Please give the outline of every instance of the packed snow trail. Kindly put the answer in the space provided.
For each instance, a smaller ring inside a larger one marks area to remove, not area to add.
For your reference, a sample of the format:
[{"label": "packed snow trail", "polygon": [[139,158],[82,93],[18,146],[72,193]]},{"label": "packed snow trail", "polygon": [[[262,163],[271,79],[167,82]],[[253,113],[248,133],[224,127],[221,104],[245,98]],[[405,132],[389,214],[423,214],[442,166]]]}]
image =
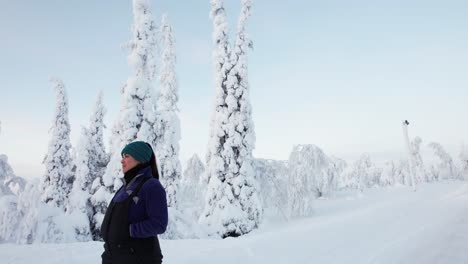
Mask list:
[{"label": "packed snow trail", "polygon": [[[420,263],[428,264],[445,263],[455,264],[468,263],[468,182],[442,182],[422,185],[414,193],[410,187],[367,190],[363,193],[340,193],[331,199],[315,201],[315,214],[308,218],[297,219],[287,222],[270,220],[265,223],[260,230],[239,238],[230,238],[223,240],[162,240],[161,245],[164,256],[164,263],[221,263],[226,264],[233,263],[357,263],[361,264]],[[15,264],[99,263],[102,250],[102,243],[98,242],[85,243],[24,245],[0,244],[1,263]]]}]

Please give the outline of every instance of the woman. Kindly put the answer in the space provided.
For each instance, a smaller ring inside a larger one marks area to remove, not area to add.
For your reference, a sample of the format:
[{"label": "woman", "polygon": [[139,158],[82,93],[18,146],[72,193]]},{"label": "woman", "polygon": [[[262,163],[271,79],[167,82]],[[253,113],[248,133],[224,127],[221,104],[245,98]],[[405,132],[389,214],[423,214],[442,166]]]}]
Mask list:
[{"label": "woman", "polygon": [[165,232],[168,221],[166,194],[164,189],[159,181],[159,176],[154,152],[149,144],[141,141],[135,141],[125,146],[121,153],[122,157],[121,163],[124,176],[124,185],[118,190],[108,207],[101,228],[101,233],[105,242],[102,257],[102,264],[111,264],[162,263],[162,255],[157,235]]}]

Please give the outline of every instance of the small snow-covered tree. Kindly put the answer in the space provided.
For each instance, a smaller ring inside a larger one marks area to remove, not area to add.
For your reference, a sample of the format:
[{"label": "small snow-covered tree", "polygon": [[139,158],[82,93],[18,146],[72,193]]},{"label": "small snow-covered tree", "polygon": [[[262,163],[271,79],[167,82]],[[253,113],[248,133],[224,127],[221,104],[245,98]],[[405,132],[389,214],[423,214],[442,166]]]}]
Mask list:
[{"label": "small snow-covered tree", "polygon": [[343,178],[343,174],[347,167],[347,165],[346,161],[337,157],[331,156],[330,158],[329,156],[329,161],[328,174],[326,186],[328,186],[328,192],[332,192],[337,190],[342,186]]},{"label": "small snow-covered tree", "polygon": [[[12,168],[8,163],[8,159],[6,155],[0,154],[0,242],[14,242],[21,215],[17,209],[17,195],[21,192],[24,187],[25,182],[22,178],[15,176]],[[11,184],[13,180],[17,184]],[[21,181],[17,180],[21,178]]]},{"label": "small snow-covered tree", "polygon": [[156,26],[152,14],[148,0],[133,0],[133,25],[132,29],[133,37],[129,44],[131,52],[128,59],[130,66],[134,69],[134,74],[128,79],[126,84],[122,90],[122,104],[118,118],[113,128],[110,153],[111,153],[110,160],[103,177],[103,183],[107,188],[110,191],[119,189],[122,184],[122,173],[120,161],[121,159],[120,152],[125,145],[135,140],[140,140],[152,143],[156,141],[156,132],[154,128],[155,122],[155,112],[152,82],[155,71],[155,65],[154,60],[155,56],[156,36]]},{"label": "small snow-covered tree", "polygon": [[286,161],[282,161],[266,159],[255,159],[254,166],[256,173],[256,179],[259,185],[259,196],[266,214],[270,214],[287,218],[288,198],[288,176],[287,163]]},{"label": "small snow-covered tree", "polygon": [[203,198],[202,194],[206,185],[203,183],[202,178],[205,170],[202,163],[195,153],[188,162],[179,186],[178,187],[178,208],[169,207],[169,223],[166,231],[160,238],[167,239],[198,238],[206,237],[206,235],[202,228],[197,221],[201,212],[203,204]]},{"label": "small snow-covered tree", "polygon": [[64,84],[61,80],[55,79],[50,80],[54,86],[56,94],[56,104],[55,113],[51,130],[51,136],[48,147],[48,151],[44,160],[46,171],[42,179],[42,200],[65,210],[65,202],[71,189],[73,181],[72,170],[72,161],[70,153],[71,146],[70,139],[70,127],[68,119],[68,101]]},{"label": "small snow-covered tree", "polygon": [[441,144],[434,142],[430,142],[428,146],[433,149],[434,153],[439,159],[439,163],[437,164],[438,176],[439,179],[455,179],[459,178],[459,173],[453,161],[451,156],[445,150],[442,146]]},{"label": "small snow-covered tree", "polygon": [[461,178],[465,179],[463,180],[468,180],[468,148],[463,145],[462,144],[461,150],[459,154],[459,157],[461,169]]},{"label": "small snow-covered tree", "polygon": [[17,198],[14,194],[6,192],[6,188],[2,185],[0,185],[0,243],[7,242],[15,242],[18,227],[21,220],[21,215],[17,209]]},{"label": "small snow-covered tree", "polygon": [[162,44],[163,48],[160,82],[161,83],[159,93],[157,97],[157,117],[158,121],[156,126],[159,135],[156,146],[156,151],[159,165],[161,169],[162,181],[166,189],[168,206],[172,207],[176,209],[178,207],[177,196],[178,187],[180,183],[181,175],[181,167],[179,157],[180,125],[180,120],[178,116],[178,86],[175,69],[176,59],[174,35],[167,15],[163,15],[161,26],[163,38]]},{"label": "small snow-covered tree", "polygon": [[63,209],[58,207],[52,203],[46,203],[42,201],[41,196],[42,189],[40,179],[34,179],[27,183],[23,192],[17,197],[16,208],[12,208],[10,214],[17,214],[16,220],[18,221],[16,227],[13,224],[9,227],[14,229],[14,233],[13,241],[20,243],[51,243],[74,242],[78,241],[73,228],[78,225],[79,219],[69,216],[68,212],[64,212]]},{"label": "small snow-covered tree", "polygon": [[[180,198],[182,207],[186,208],[190,207],[194,207],[198,210],[203,207],[204,201],[204,187],[206,186],[203,181],[203,175],[205,172],[205,167],[200,159],[197,154],[194,154],[187,162],[183,175],[181,182],[181,194]],[[199,211],[194,213],[198,214],[197,215],[198,218],[200,214]]]},{"label": "small snow-covered tree", "polygon": [[11,193],[17,196],[23,191],[26,184],[26,182],[24,178],[16,176],[13,170],[8,162],[8,158],[5,154],[0,154],[0,189],[4,188],[4,193]]},{"label": "small snow-covered tree", "polygon": [[248,95],[247,62],[247,41],[245,31],[245,24],[250,13],[251,1],[241,1],[241,15],[239,20],[235,52],[231,53],[229,46],[226,15],[222,0],[211,0],[211,15],[214,27],[213,40],[215,46],[213,55],[215,72],[215,98],[207,156],[207,170],[208,188],[205,209],[200,219],[201,223],[205,224],[221,237],[239,236],[248,233],[258,227],[262,214],[262,210],[257,191],[257,185],[254,176],[252,151],[254,147],[255,139],[253,123],[251,117],[251,108]]},{"label": "small snow-covered tree", "polygon": [[296,145],[290,155],[288,163],[288,181],[289,207],[290,209],[289,216],[307,216],[311,214],[313,210],[313,202],[316,198],[325,194],[328,190],[330,160],[320,148],[314,145]]},{"label": "small snow-covered tree", "polygon": [[383,186],[393,186],[395,185],[397,181],[395,178],[395,177],[397,173],[397,167],[393,161],[389,161],[385,163],[382,170],[382,174],[380,180],[380,185]]},{"label": "small snow-covered tree", "polygon": [[380,180],[382,172],[381,168],[376,168],[368,154],[363,154],[360,158],[353,163],[345,172],[346,183],[346,187],[358,189],[362,192],[366,188],[368,188],[380,185]]},{"label": "small snow-covered tree", "polygon": [[419,137],[415,137],[411,143],[412,154],[413,158],[413,168],[412,170],[415,176],[416,182],[426,182],[428,181],[423,162],[422,157],[420,153],[420,148],[422,141],[423,140]]}]

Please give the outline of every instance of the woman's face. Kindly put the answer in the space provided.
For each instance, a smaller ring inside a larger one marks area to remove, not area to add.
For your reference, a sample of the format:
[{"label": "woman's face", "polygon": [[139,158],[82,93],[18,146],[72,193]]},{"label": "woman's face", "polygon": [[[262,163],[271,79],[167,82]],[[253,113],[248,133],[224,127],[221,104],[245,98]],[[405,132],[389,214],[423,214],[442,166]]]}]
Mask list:
[{"label": "woman's face", "polygon": [[121,161],[123,173],[125,173],[139,164],[139,162],[133,158],[133,157],[128,154],[124,154]]}]

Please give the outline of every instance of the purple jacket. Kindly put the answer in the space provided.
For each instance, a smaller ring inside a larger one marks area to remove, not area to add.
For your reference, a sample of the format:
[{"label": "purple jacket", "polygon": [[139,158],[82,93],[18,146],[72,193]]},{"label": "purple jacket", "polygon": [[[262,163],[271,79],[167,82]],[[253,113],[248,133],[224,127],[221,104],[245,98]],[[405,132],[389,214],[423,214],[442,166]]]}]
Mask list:
[{"label": "purple jacket", "polygon": [[128,214],[128,218],[130,225],[130,236],[136,238],[143,238],[155,236],[164,233],[167,227],[168,221],[168,211],[165,191],[158,179],[151,176],[151,167],[146,167],[140,171],[133,182],[119,190],[112,200],[117,203],[122,201],[129,197],[127,192],[136,188],[143,179],[150,178],[143,185],[138,193],[130,204]]}]

